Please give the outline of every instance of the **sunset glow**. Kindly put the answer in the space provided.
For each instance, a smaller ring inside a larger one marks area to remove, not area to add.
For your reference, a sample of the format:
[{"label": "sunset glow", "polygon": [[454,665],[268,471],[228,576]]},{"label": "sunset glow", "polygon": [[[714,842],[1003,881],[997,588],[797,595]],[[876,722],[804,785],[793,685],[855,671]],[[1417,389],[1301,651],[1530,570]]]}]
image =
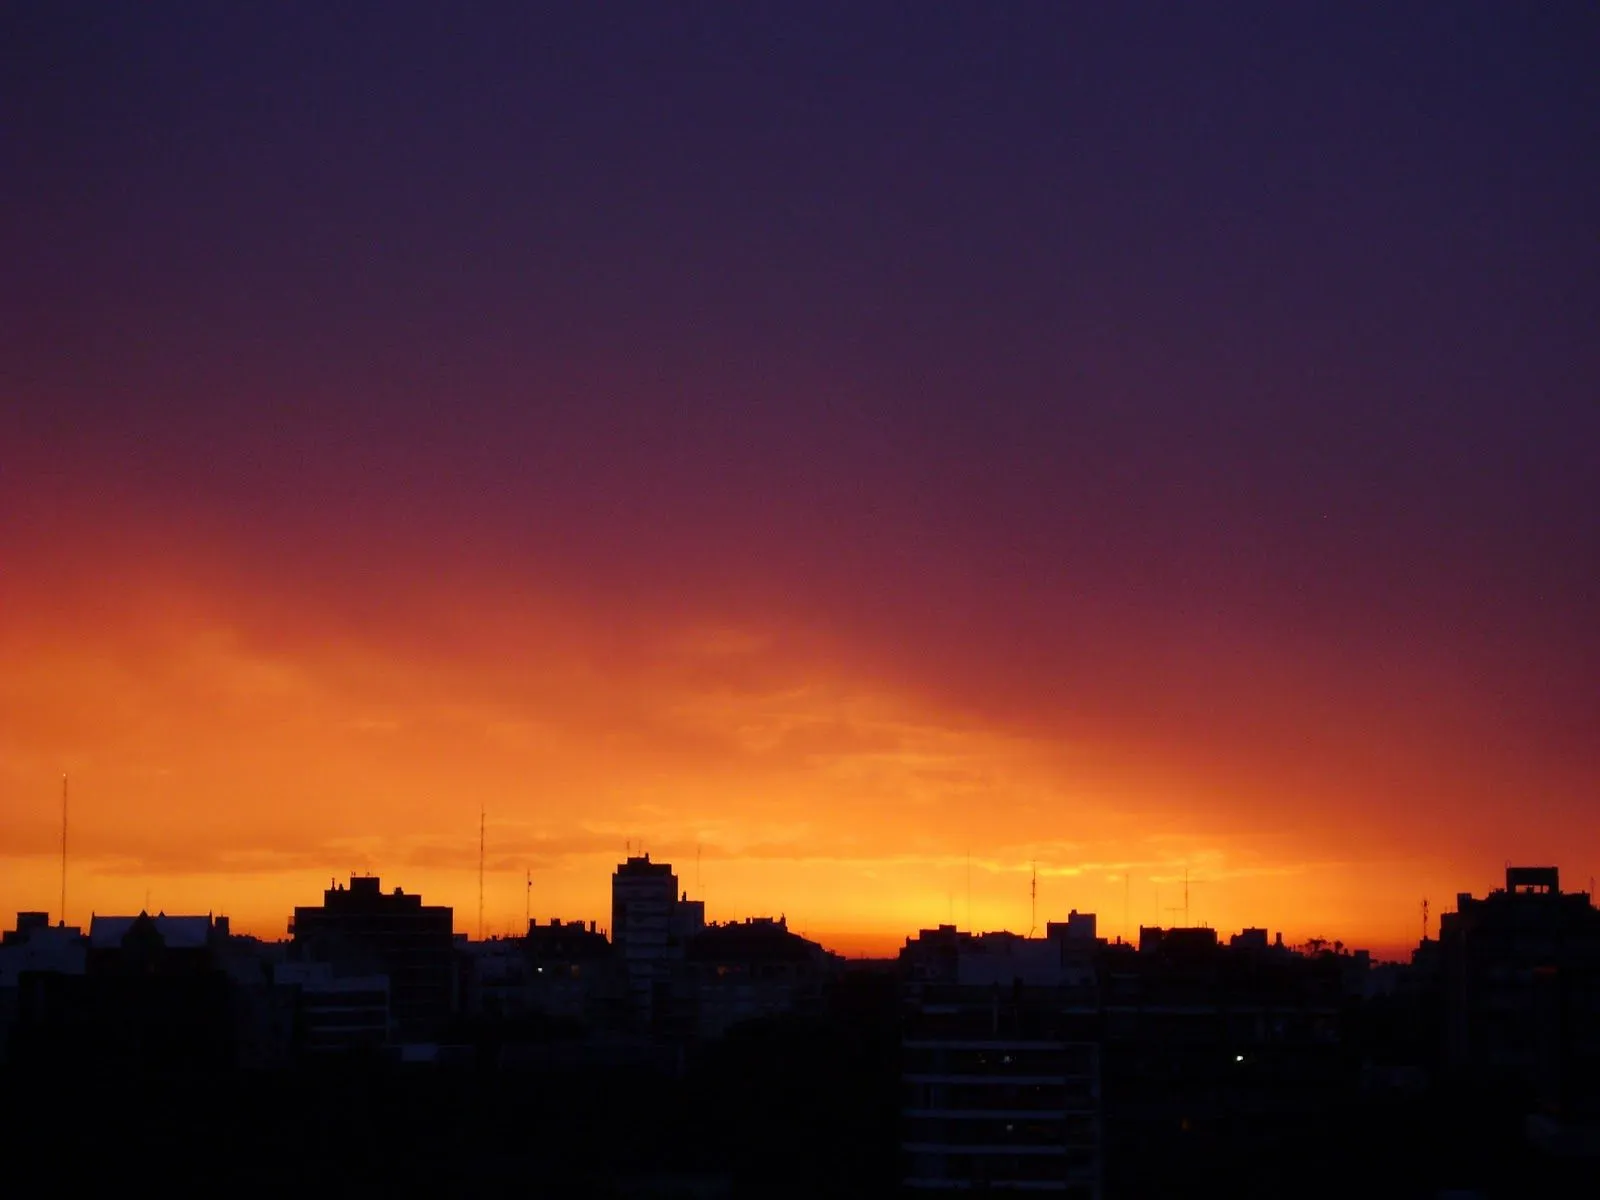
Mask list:
[{"label": "sunset glow", "polygon": [[[542,78],[480,34],[425,110],[408,74],[362,39],[364,81],[344,82],[352,50],[238,45],[205,27],[187,50],[211,89],[204,105],[168,94],[160,32],[117,45],[117,66],[40,67],[12,86],[30,98],[9,199],[0,419],[0,910],[51,909],[60,889],[60,777],[71,777],[67,920],[97,912],[229,912],[237,929],[278,938],[294,905],[354,871],[453,906],[458,930],[476,931],[480,807],[486,812],[486,925],[607,916],[609,873],[630,846],[673,863],[712,919],[785,914],[791,927],[849,954],[881,954],[939,921],[1027,932],[1038,877],[1037,923],[1094,910],[1107,936],[1142,924],[1260,925],[1403,955],[1421,933],[1421,904],[1492,886],[1506,861],[1560,864],[1564,879],[1600,873],[1593,215],[1541,183],[1571,168],[1508,116],[1481,138],[1446,138],[1384,89],[1380,69],[1270,60],[1263,89],[1313,70],[1373,78],[1348,127],[1275,116],[1282,154],[1255,156],[1254,124],[1283,108],[1241,83],[1256,77],[1217,34],[1216,63],[1168,73],[1167,93],[1086,107],[1066,82],[1077,74],[929,61],[913,103],[755,39],[726,55],[695,43],[665,81],[649,75],[650,45],[667,33],[541,32],[533,59],[593,55],[595,92],[545,105]],[[1183,114],[1199,104],[1218,167],[1180,173],[1186,197],[1143,157],[1175,154],[1192,136]],[[1083,51],[1084,69],[1115,78],[1146,47]],[[1519,172],[1480,169],[1471,147],[1525,146]],[[1428,109],[1463,119],[1477,93],[1446,91]]]}]

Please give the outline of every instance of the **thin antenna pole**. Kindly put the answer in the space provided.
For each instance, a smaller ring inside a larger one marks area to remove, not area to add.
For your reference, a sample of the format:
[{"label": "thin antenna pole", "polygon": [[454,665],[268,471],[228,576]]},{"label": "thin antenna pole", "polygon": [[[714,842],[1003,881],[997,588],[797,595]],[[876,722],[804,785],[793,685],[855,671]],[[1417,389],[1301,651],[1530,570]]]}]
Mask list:
[{"label": "thin antenna pole", "polygon": [[1185,928],[1190,927],[1189,892],[1189,874],[1187,866],[1184,875],[1184,907],[1183,905]]},{"label": "thin antenna pole", "polygon": [[1125,936],[1134,941],[1131,924],[1131,872],[1125,870],[1124,920],[1123,925]]},{"label": "thin antenna pole", "polygon": [[1029,938],[1032,938],[1037,927],[1037,868],[1036,860],[1032,864],[1030,886],[1030,923]]},{"label": "thin antenna pole", "polygon": [[531,869],[525,869],[525,910],[524,933],[526,934],[530,922],[531,912]]},{"label": "thin antenna pole", "polygon": [[61,849],[61,877],[59,923],[64,927],[66,922],[67,861],[68,841],[68,775],[64,773],[62,779],[62,826]]},{"label": "thin antenna pole", "polygon": [[484,937],[484,884],[486,813],[485,809],[481,804],[480,809],[480,852],[479,875],[478,932],[478,940],[482,941]]}]

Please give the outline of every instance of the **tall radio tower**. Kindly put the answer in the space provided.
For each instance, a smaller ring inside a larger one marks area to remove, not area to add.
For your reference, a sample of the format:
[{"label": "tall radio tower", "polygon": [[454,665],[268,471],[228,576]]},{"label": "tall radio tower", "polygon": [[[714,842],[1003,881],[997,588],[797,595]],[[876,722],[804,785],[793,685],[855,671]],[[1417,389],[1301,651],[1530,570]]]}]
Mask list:
[{"label": "tall radio tower", "polygon": [[1037,927],[1037,872],[1036,861],[1031,864],[1030,895],[1030,928],[1028,936],[1032,938]]},{"label": "tall radio tower", "polygon": [[61,877],[59,923],[64,927],[66,922],[66,913],[68,826],[68,776],[64,772],[62,780],[62,824],[61,847]]}]

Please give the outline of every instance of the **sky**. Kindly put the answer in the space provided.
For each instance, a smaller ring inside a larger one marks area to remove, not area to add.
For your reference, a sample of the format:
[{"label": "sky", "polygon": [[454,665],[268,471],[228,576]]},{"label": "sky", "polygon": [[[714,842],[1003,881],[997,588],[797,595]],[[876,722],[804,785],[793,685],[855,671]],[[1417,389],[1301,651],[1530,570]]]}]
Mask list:
[{"label": "sky", "polygon": [[1600,13],[1591,5],[1110,4],[18,5],[0,14],[0,262],[0,912],[61,908],[61,776],[70,776],[66,914],[217,911],[265,938],[352,871],[454,906],[458,931],[477,933],[480,812],[484,815],[484,929],[505,934],[532,916],[609,920],[609,873],[630,849],[671,861],[714,920],[770,914],[846,953],[883,953],[933,923],[1024,931],[1079,908],[1115,938],[1148,923],[1258,926],[1402,953],[1459,893],[1497,886],[1507,861],[1556,864],[1581,889],[1600,865]]}]

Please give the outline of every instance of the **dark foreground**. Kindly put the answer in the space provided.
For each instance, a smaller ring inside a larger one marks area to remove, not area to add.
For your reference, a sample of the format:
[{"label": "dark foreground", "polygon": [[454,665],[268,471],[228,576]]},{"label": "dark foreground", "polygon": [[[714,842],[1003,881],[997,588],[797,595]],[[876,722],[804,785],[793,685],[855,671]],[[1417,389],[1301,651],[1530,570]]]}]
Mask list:
[{"label": "dark foreground", "polygon": [[[62,1183],[175,1194],[280,1188],[338,1194],[542,1195],[568,1197],[679,1196],[768,1197],[896,1195],[899,1169],[897,1077],[893,1042],[881,1037],[848,1037],[822,1026],[790,1024],[749,1028],[673,1071],[615,1067],[540,1067],[520,1070],[381,1064],[272,1072],[112,1073],[80,1066],[49,1072],[13,1068],[0,1079],[5,1139],[16,1163],[33,1163]],[[1485,1095],[1432,1093],[1384,1100],[1331,1097],[1326,1112],[1289,1123],[1261,1121],[1136,1137],[1106,1122],[1104,1196],[1384,1196],[1433,1198],[1450,1188],[1503,1197],[1570,1194],[1571,1165],[1530,1151],[1515,1106]]]}]

